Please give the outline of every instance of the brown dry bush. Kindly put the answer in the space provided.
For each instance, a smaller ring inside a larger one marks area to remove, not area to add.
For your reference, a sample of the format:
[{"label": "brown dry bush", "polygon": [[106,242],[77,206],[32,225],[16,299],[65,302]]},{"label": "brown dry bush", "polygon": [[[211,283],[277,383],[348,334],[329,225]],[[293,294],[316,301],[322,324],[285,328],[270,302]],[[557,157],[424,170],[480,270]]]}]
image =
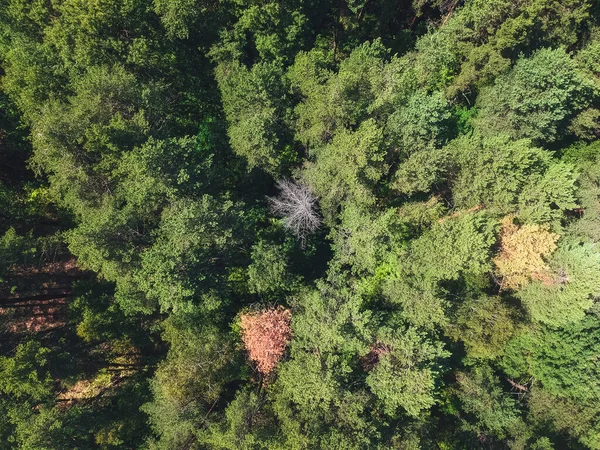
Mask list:
[{"label": "brown dry bush", "polygon": [[285,351],[285,349],[291,337],[291,311],[280,306],[276,308],[269,308],[261,311],[245,313],[241,316],[240,325],[242,332],[242,340],[250,358],[256,365],[258,370],[261,374],[266,375],[270,373],[281,359]]}]

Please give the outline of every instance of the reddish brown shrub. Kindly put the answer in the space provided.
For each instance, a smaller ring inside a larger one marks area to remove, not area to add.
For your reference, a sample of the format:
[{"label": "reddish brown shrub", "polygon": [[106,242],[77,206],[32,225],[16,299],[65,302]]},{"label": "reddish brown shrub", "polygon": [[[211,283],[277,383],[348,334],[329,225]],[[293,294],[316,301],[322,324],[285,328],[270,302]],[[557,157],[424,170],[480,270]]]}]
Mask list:
[{"label": "reddish brown shrub", "polygon": [[256,312],[252,312],[242,315],[240,323],[242,334],[242,340],[248,352],[250,360],[256,363],[258,371],[265,375],[271,372],[280,360],[291,337],[291,311],[280,306],[277,308],[271,308]]}]

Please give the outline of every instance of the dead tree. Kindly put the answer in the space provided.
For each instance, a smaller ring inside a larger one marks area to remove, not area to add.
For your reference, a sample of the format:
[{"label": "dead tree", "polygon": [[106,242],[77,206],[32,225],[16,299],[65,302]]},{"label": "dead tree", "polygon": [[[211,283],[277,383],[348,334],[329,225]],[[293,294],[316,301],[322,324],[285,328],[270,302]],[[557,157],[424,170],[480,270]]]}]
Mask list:
[{"label": "dead tree", "polygon": [[297,236],[304,247],[307,237],[321,226],[321,218],[317,210],[317,200],[308,186],[286,179],[277,182],[276,185],[280,191],[279,197],[267,197],[270,204],[271,212],[283,218],[284,227]]}]

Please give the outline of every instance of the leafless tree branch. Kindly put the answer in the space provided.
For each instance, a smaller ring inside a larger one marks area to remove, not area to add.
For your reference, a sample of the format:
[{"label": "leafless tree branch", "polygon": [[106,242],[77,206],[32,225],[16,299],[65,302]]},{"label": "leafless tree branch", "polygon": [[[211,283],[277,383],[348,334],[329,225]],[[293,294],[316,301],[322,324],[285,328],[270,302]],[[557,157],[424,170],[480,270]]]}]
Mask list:
[{"label": "leafless tree branch", "polygon": [[317,200],[309,187],[304,185],[287,179],[277,181],[276,185],[280,191],[279,197],[267,197],[272,213],[282,217],[285,228],[298,237],[302,245],[304,245],[307,237],[321,226],[321,218],[317,210]]}]

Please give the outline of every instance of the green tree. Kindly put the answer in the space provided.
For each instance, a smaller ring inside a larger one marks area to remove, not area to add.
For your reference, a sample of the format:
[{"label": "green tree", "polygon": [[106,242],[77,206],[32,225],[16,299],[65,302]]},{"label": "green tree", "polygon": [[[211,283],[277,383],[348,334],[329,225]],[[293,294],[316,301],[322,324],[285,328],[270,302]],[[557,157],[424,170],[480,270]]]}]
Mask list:
[{"label": "green tree", "polygon": [[171,346],[168,355],[160,364],[150,384],[153,395],[152,401],[143,406],[143,410],[148,414],[155,436],[149,440],[150,448],[161,449],[168,449],[180,446],[191,446],[188,448],[200,448],[199,439],[203,432],[220,418],[216,411],[222,410],[227,383],[235,379],[240,361],[236,356],[231,338],[214,324],[211,323],[195,308],[183,314],[172,315],[164,324],[164,338]]},{"label": "green tree", "polygon": [[495,131],[506,131],[516,138],[529,138],[541,144],[557,141],[565,136],[569,122],[577,113],[586,108],[597,94],[597,87],[591,78],[578,69],[576,63],[563,48],[539,50],[530,57],[519,59],[512,70],[496,79],[494,85],[484,90],[478,98],[478,104],[480,111],[478,122],[480,128]]},{"label": "green tree", "polygon": [[485,365],[474,367],[467,372],[459,372],[456,376],[457,384],[455,394],[460,402],[463,411],[475,420],[462,419],[462,425],[464,429],[487,439],[492,438],[510,448],[522,448],[531,435],[521,416],[518,402],[505,391],[491,368]]},{"label": "green tree", "polygon": [[566,325],[562,328],[550,328],[543,326],[520,335],[510,342],[502,362],[503,367],[507,374],[517,380],[529,380],[532,376],[536,381],[529,400],[529,405],[534,419],[543,430],[552,429],[568,434],[590,448],[595,448],[598,444],[597,419],[598,410],[596,398],[599,387],[595,356],[598,344],[595,335],[598,325],[598,318],[594,315],[590,315],[580,321]]},{"label": "green tree", "polygon": [[595,297],[600,294],[600,283],[597,278],[600,261],[600,256],[594,244],[582,243],[577,240],[562,240],[558,248],[549,261],[551,272],[550,279],[534,282],[521,289],[518,294],[532,319],[553,326],[562,326],[582,320],[585,316],[585,312],[593,306]]},{"label": "green tree", "polygon": [[422,150],[431,147],[439,148],[451,137],[450,122],[451,115],[449,103],[440,91],[430,95],[425,92],[420,91],[408,99],[407,105],[398,109],[388,118],[387,128],[392,142],[401,153],[409,155],[418,150]]},{"label": "green tree", "polygon": [[332,140],[337,134],[338,129],[343,133],[343,129],[356,129],[366,119],[379,88],[380,73],[383,68],[383,56],[387,53],[380,41],[376,41],[358,46],[348,57],[341,62],[337,74],[328,69],[331,64],[331,55],[319,49],[306,53],[300,53],[287,75],[292,87],[302,96],[302,100],[295,108],[295,119],[296,139],[303,143],[311,151]]},{"label": "green tree", "polygon": [[377,346],[372,351],[378,350],[377,361],[365,380],[371,390],[380,401],[386,414],[392,417],[398,416],[398,408],[402,408],[409,417],[416,417],[435,404],[434,392],[437,378],[442,367],[440,363],[441,358],[449,355],[439,342],[432,342],[419,335],[415,329],[411,328],[394,331],[390,329],[382,328],[377,333]]},{"label": "green tree", "polygon": [[259,167],[276,176],[281,175],[296,158],[296,154],[285,126],[286,111],[285,88],[281,66],[276,63],[261,62],[254,65],[249,69],[239,62],[223,63],[217,67],[216,75],[222,95],[223,105],[229,126],[228,132],[233,150],[248,161],[249,168]]},{"label": "green tree", "polygon": [[494,359],[501,355],[510,339],[519,331],[522,320],[518,310],[498,297],[489,297],[484,296],[465,300],[458,307],[453,318],[446,328],[446,333],[454,340],[459,340],[463,342],[469,357],[476,358]]},{"label": "green tree", "polygon": [[315,162],[304,169],[303,175],[314,191],[320,198],[320,203],[326,219],[331,220],[338,207],[345,204],[355,204],[363,206],[370,206],[375,204],[375,185],[387,171],[383,146],[383,133],[374,120],[364,121],[356,131],[342,129],[336,134],[331,143],[316,152]]},{"label": "green tree", "polygon": [[[478,133],[460,137],[449,144],[446,150],[453,155],[456,176],[452,183],[453,198],[457,207],[470,208],[480,205],[494,212],[507,213],[516,209],[523,191],[530,185],[534,190],[542,175],[550,166],[551,156],[549,152],[532,146],[529,140],[515,140],[503,134],[485,137]],[[523,198],[528,199],[537,193],[533,193]]]},{"label": "green tree", "polygon": [[[156,303],[162,311],[184,309],[189,305],[206,303],[206,307],[212,308],[213,294],[219,292],[227,293],[230,289],[228,279],[234,268],[243,265],[243,257],[238,250],[249,233],[246,226],[252,226],[251,222],[241,223],[242,205],[226,198],[218,199],[206,195],[197,201],[180,201],[165,210],[161,224],[157,231],[155,243],[141,254],[141,265],[133,274],[134,288],[141,290],[149,300]],[[123,302],[127,301],[129,289],[117,293],[123,296]]]},{"label": "green tree", "polygon": [[252,261],[248,267],[248,284],[250,292],[260,294],[272,294],[277,296],[283,293],[293,291],[296,287],[299,280],[290,273],[289,264],[289,257],[282,246],[275,245],[260,239],[257,244],[252,247],[251,256]]}]

